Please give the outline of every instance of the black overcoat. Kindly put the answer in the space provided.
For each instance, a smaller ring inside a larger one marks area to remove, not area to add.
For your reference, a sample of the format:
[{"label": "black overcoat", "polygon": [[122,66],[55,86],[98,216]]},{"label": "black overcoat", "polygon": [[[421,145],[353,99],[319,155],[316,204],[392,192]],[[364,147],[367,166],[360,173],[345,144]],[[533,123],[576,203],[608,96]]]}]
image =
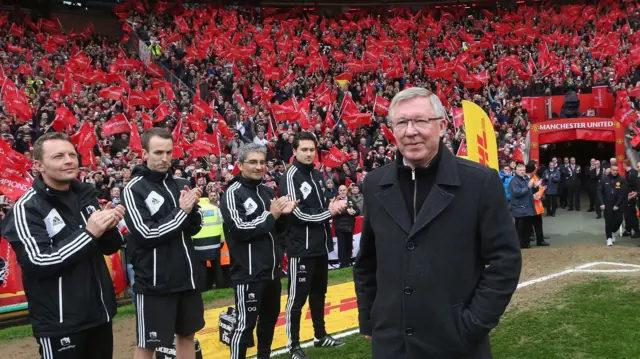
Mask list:
[{"label": "black overcoat", "polygon": [[354,268],[354,278],[358,302],[360,328],[361,334],[372,335],[372,359],[492,359],[488,334],[497,324],[518,284],[522,261],[518,238],[499,176],[495,170],[455,156],[448,151],[444,151],[438,164],[435,182],[412,226],[400,187],[412,183],[398,183],[398,166],[394,162],[368,174],[364,183],[364,217],[360,248]]}]

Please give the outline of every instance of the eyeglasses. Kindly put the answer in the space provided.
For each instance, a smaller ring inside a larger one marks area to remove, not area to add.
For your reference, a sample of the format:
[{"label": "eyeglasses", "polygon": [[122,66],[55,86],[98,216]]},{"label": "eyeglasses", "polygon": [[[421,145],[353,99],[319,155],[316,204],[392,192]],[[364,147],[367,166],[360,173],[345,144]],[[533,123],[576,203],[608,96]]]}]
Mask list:
[{"label": "eyeglasses", "polygon": [[438,117],[436,118],[429,118],[407,119],[400,119],[393,124],[393,128],[401,131],[407,129],[408,125],[410,121],[416,129],[426,129],[433,120],[440,120],[444,117]]},{"label": "eyeglasses", "polygon": [[265,166],[267,163],[267,161],[261,160],[263,161],[253,160],[249,160],[247,161],[243,161],[243,163],[248,164],[254,166],[258,165],[259,163],[261,166]]}]

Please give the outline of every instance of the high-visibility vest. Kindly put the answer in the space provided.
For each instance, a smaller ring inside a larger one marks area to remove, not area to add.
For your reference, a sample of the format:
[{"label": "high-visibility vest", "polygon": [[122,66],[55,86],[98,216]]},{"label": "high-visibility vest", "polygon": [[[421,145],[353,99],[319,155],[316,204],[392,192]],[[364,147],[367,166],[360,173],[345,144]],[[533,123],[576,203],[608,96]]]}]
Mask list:
[{"label": "high-visibility vest", "polygon": [[195,251],[198,259],[201,261],[212,260],[216,260],[220,254],[221,241],[223,237],[222,217],[219,210],[215,205],[211,204],[208,198],[200,198],[199,202],[200,210],[203,215],[203,221],[204,223],[201,231],[192,237]]},{"label": "high-visibility vest", "polygon": [[[537,193],[540,197],[540,199],[535,199],[534,197],[534,205],[536,212],[537,215],[540,215],[544,213],[544,208],[542,200],[546,187],[544,186],[540,186]],[[538,180],[537,176],[533,176],[534,181]]]}]

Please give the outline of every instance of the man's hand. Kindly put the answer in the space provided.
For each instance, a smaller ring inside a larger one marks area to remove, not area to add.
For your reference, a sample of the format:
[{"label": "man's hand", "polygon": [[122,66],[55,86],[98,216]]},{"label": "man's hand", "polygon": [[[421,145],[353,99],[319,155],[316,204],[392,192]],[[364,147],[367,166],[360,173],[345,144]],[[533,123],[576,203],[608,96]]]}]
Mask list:
[{"label": "man's hand", "polygon": [[346,208],[347,204],[345,200],[340,200],[339,201],[337,197],[333,199],[332,199],[329,205],[329,210],[332,216],[334,216],[340,213]]},{"label": "man's hand", "polygon": [[297,207],[299,203],[299,199],[298,201],[292,201],[290,196],[283,196],[278,199],[282,204],[282,214],[289,214],[293,212]]},{"label": "man's hand", "polygon": [[108,229],[110,229],[115,228],[118,224],[124,217],[125,209],[122,205],[114,206],[112,202],[108,202],[103,211],[104,212],[109,212],[109,216],[111,216],[113,220],[111,224]]},{"label": "man's hand", "polygon": [[613,211],[617,211],[618,209],[618,207],[617,206],[613,206]]},{"label": "man's hand", "polygon": [[108,211],[96,211],[88,219],[86,228],[94,237],[99,238],[103,235],[105,231],[111,227],[115,219],[115,217],[112,212]]},{"label": "man's hand", "polygon": [[372,340],[372,336],[368,335],[363,335],[363,338],[368,341],[370,342]]},{"label": "man's hand", "polygon": [[601,205],[600,208],[604,210],[605,209],[605,205]]},{"label": "man's hand", "polygon": [[179,202],[179,207],[187,213],[191,213],[193,207],[197,202],[199,200],[199,196],[197,196],[197,191],[193,191],[188,188],[188,186],[185,186],[185,190],[181,191]]},{"label": "man's hand", "polygon": [[[190,190],[192,194],[196,196],[196,198],[200,198],[202,194],[202,188],[199,186],[197,186]],[[185,186],[185,191],[189,191],[188,186]]]},{"label": "man's hand", "polygon": [[283,212],[282,212],[285,206],[284,201],[281,201],[282,197],[278,199],[272,199],[270,203],[270,207],[269,210],[272,215],[274,219],[278,219]]}]

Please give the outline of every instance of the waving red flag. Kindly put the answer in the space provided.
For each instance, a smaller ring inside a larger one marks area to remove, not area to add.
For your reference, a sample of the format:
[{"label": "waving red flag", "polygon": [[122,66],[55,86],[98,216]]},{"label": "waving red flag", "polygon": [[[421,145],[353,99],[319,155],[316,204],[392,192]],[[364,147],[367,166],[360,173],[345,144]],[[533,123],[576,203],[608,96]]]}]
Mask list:
[{"label": "waving red flag", "polygon": [[125,115],[123,113],[119,113],[108,121],[102,126],[102,132],[104,136],[108,136],[112,135],[131,131],[131,126]]},{"label": "waving red flag", "polygon": [[322,151],[322,159],[321,161],[323,165],[333,168],[338,168],[349,160],[349,156],[334,146],[332,146],[329,151]]},{"label": "waving red flag", "polygon": [[142,152],[142,147],[140,135],[138,129],[138,127],[135,122],[130,125],[131,129],[131,135],[129,145],[131,149],[139,154],[143,153]]}]

